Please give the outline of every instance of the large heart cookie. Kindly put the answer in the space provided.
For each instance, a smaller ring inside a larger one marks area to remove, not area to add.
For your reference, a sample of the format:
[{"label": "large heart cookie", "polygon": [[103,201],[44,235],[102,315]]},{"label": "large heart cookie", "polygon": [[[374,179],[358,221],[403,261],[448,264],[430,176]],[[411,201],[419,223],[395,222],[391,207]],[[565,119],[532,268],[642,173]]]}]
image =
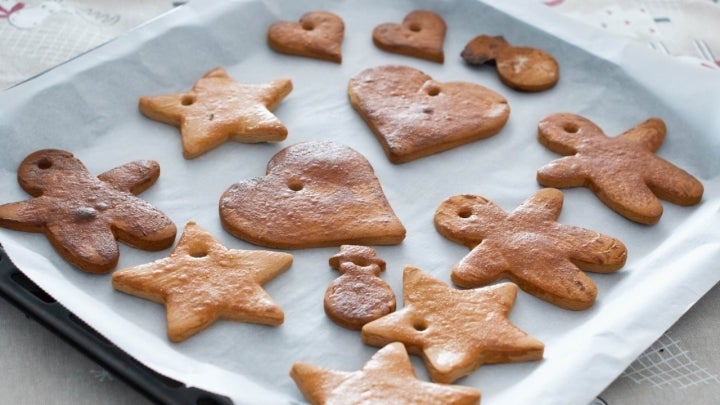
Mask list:
[{"label": "large heart cookie", "polygon": [[436,13],[425,10],[415,10],[407,15],[401,24],[391,23],[385,23],[378,26],[373,30],[373,41],[377,47],[386,51],[424,59],[440,63],[444,62],[443,44],[447,28],[443,19]]},{"label": "large heart cookie", "polygon": [[405,229],[394,213],[369,162],[359,153],[348,147],[329,142],[316,141],[292,145],[280,151],[269,161],[265,177],[252,179],[234,184],[222,195],[220,202],[220,217],[226,230],[237,237],[258,245],[286,249],[335,246],[346,244],[373,245],[398,244],[405,238]]},{"label": "large heart cookie", "polygon": [[275,51],[288,54],[303,56],[340,63],[342,60],[341,49],[344,33],[344,22],[340,17],[332,13],[323,11],[305,13],[298,22],[279,21],[272,24],[268,31],[268,43]]},{"label": "large heart cookie", "polygon": [[494,135],[502,129],[509,116],[510,108],[504,96],[477,84],[464,82],[438,82],[419,70],[405,66],[390,65],[367,69],[352,78],[349,83],[348,92],[351,103],[379,139],[390,161],[394,163],[403,163]]}]

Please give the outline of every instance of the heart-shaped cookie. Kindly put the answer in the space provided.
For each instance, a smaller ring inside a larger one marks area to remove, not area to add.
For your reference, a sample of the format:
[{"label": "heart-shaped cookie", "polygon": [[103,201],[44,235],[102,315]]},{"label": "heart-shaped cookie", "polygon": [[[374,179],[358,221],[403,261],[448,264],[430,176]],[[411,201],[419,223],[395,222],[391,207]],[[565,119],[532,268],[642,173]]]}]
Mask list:
[{"label": "heart-shaped cookie", "polygon": [[444,59],[443,45],[447,27],[443,19],[436,13],[425,10],[415,10],[407,15],[401,24],[391,23],[385,23],[378,26],[373,30],[373,41],[377,47],[386,51],[424,59],[436,62],[443,63]]},{"label": "heart-shaped cookie", "polygon": [[340,17],[332,13],[324,11],[315,11],[304,14],[298,22],[279,21],[272,24],[269,28],[267,37],[269,46],[277,52],[308,57],[340,63],[342,59],[341,50],[344,34],[344,22]]},{"label": "heart-shaped cookie", "polygon": [[379,139],[390,161],[394,163],[403,163],[494,135],[502,129],[509,116],[510,108],[504,96],[477,84],[465,82],[451,82],[443,83],[435,81],[428,75],[414,68],[398,65],[389,65],[364,70],[349,81],[348,92],[351,103]]},{"label": "heart-shaped cookie", "polygon": [[219,206],[221,221],[227,231],[237,237],[255,244],[274,248],[289,249],[331,246],[347,244],[370,245],[399,244],[405,238],[405,229],[394,213],[370,164],[363,156],[351,148],[331,142],[314,141],[292,145],[280,151],[269,161],[265,177],[242,181],[231,186],[221,197]]}]

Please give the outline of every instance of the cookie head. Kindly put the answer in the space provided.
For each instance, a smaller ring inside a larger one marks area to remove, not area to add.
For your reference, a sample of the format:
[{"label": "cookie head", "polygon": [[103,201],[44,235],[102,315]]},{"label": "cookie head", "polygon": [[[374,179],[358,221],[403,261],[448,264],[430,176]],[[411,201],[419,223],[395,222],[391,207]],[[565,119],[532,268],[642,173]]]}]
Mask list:
[{"label": "cookie head", "polygon": [[29,194],[36,197],[42,195],[43,191],[58,184],[61,178],[71,173],[83,172],[87,174],[87,169],[80,160],[76,158],[69,152],[62,150],[47,149],[34,152],[27,156],[19,166],[17,175],[20,186]]}]

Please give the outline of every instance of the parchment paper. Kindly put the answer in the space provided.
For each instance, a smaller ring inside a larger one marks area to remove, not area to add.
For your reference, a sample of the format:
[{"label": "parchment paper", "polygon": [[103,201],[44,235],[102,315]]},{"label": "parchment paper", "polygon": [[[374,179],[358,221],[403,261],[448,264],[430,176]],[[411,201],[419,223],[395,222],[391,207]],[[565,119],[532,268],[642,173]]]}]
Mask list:
[{"label": "parchment paper", "polygon": [[[95,175],[136,159],[156,159],[163,169],[159,182],[140,196],[171,216],[181,231],[187,221],[196,221],[232,249],[266,249],[235,239],[222,229],[217,212],[219,196],[234,182],[264,175],[266,162],[283,147],[306,140],[329,139],[354,148],[370,160],[390,202],[408,231],[403,244],[376,248],[388,264],[383,278],[391,284],[402,306],[402,268],[410,263],[449,283],[450,268],[469,251],[435,232],[432,214],[443,199],[459,193],[483,194],[509,212],[541,187],[535,182],[536,169],[558,157],[536,141],[537,121],[551,113],[567,111],[586,116],[614,136],[655,115],[665,120],[669,133],[658,154],[700,178],[707,190],[700,205],[684,208],[667,203],[659,225],[637,225],[608,210],[586,189],[566,190],[561,223],[592,229],[621,239],[630,250],[626,266],[616,274],[592,275],[600,291],[595,307],[581,312],[565,311],[520,291],[510,318],[519,327],[546,344],[545,358],[538,362],[484,366],[456,383],[480,388],[484,404],[537,403],[588,403],[720,278],[717,263],[720,258],[718,222],[720,126],[720,83],[716,72],[683,65],[633,44],[604,40],[594,31],[529,3],[492,1],[492,7],[478,1],[256,1],[196,1],[28,82],[0,94],[0,182],[3,203],[29,198],[16,182],[16,168],[26,155],[42,147],[71,150]],[[360,368],[378,348],[363,345],[358,334],[329,322],[321,307],[326,286],[339,275],[326,264],[337,248],[290,251],[296,258],[290,270],[264,286],[285,311],[286,322],[278,328],[222,321],[180,344],[170,344],[165,335],[165,307],[112,290],[109,275],[88,275],[63,262],[42,235],[0,230],[0,239],[19,268],[55,298],[121,348],[156,371],[188,384],[229,396],[239,403],[282,403],[303,402],[288,373],[293,362],[304,361],[348,372]],[[346,93],[348,80],[363,69],[384,64],[403,64],[418,68],[440,81],[467,81],[481,84],[507,96],[512,110],[508,124],[497,136],[399,166],[389,163],[371,132],[350,106]],[[194,160],[183,160],[177,129],[145,118],[137,110],[138,96],[188,90],[204,72],[221,65],[238,81],[255,84],[290,76],[295,88],[274,112],[289,127],[289,139],[277,145],[228,143]],[[535,94],[516,93],[503,86],[492,69],[466,67],[458,55],[469,39],[482,34],[502,35],[511,43],[542,48],[556,56],[561,67],[561,80],[553,90]],[[273,53],[265,43],[266,28],[275,20],[295,20],[309,10],[329,10],[344,18],[346,25],[342,65]],[[382,22],[400,22],[409,11],[421,8],[435,10],[448,21],[444,65],[381,52],[372,45],[371,30]],[[170,251],[146,252],[122,246],[119,269],[165,257]],[[418,378],[427,379],[423,363],[412,356]]]}]

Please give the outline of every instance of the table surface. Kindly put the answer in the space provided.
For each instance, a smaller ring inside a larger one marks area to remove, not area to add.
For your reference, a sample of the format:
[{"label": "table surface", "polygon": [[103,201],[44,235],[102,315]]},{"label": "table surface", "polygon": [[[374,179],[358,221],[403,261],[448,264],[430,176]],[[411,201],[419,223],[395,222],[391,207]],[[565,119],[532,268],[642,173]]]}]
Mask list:
[{"label": "table surface", "polygon": [[[167,11],[180,3],[167,0],[127,0],[115,3],[100,0],[52,1],[24,1],[0,0],[0,90],[28,79]],[[42,403],[71,404],[91,403],[118,404],[140,404],[148,401],[132,389],[5,301],[0,300],[0,391],[6,403],[38,404]],[[636,404],[711,403],[720,396],[720,352],[715,350],[720,322],[720,285],[716,285],[668,331],[649,348],[598,397],[597,404]],[[642,42],[673,58],[720,72],[720,37],[716,25],[720,18],[720,4],[715,0],[543,0],[544,4],[560,13],[598,27],[609,35],[618,35]]]}]

